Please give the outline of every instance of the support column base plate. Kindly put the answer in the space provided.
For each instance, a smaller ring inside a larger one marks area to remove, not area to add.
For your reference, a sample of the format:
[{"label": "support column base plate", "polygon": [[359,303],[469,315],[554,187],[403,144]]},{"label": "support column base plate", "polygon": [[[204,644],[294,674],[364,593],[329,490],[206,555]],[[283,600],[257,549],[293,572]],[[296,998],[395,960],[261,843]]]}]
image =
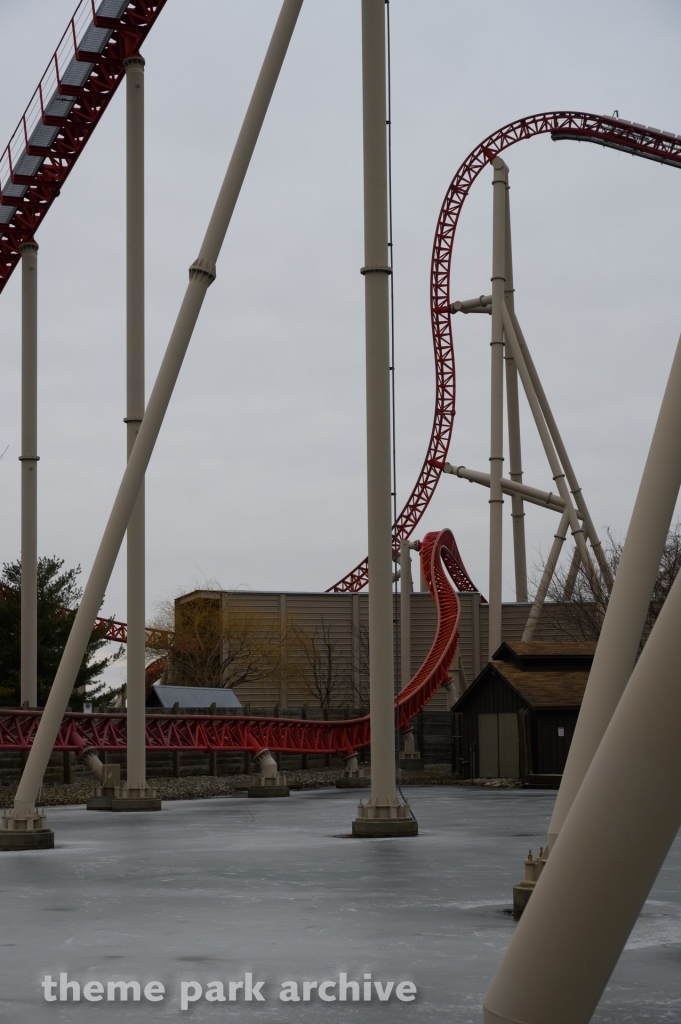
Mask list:
[{"label": "support column base plate", "polygon": [[52,829],[42,829],[31,831],[24,831],[0,829],[0,851],[54,849],[54,833]]},{"label": "support column base plate", "polygon": [[369,777],[361,778],[349,778],[342,777],[336,779],[335,784],[336,788],[345,789],[367,788],[371,785],[371,781]]},{"label": "support column base plate", "polygon": [[113,796],[91,796],[86,803],[86,810],[100,810],[111,811],[112,808]]},{"label": "support column base plate", "polygon": [[534,884],[523,884],[521,883],[513,887],[513,915],[517,920],[521,916],[528,903],[531,896],[534,890]]},{"label": "support column base plate", "polygon": [[251,786],[247,791],[248,798],[263,798],[286,797],[290,797],[290,789],[288,785],[283,786]]},{"label": "support column base plate", "polygon": [[113,797],[111,805],[111,810],[115,812],[119,811],[124,812],[159,811],[162,809],[161,799],[157,797]]},{"label": "support column base plate", "polygon": [[412,818],[374,819],[355,819],[352,823],[352,836],[357,837],[375,838],[384,837],[405,837],[418,835],[418,826],[416,821]]}]

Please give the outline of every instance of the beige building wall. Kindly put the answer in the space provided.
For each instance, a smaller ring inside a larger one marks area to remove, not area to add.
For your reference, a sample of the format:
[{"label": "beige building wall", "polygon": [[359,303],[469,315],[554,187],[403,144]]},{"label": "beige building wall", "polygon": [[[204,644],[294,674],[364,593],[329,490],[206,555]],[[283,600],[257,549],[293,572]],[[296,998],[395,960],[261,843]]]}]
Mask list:
[{"label": "beige building wall", "polygon": [[[333,656],[352,683],[348,696],[337,703],[350,709],[368,701],[367,655],[368,633],[368,594],[296,593],[239,591],[221,593],[223,612],[231,605],[255,610],[277,629],[282,643],[282,661],[276,677],[263,682],[242,684],[236,693],[242,703],[260,707],[279,704],[280,708],[308,705],[311,709],[319,703],[307,681],[310,666],[295,643],[287,650],[286,639],[294,628],[311,637],[317,631],[321,635],[322,624],[329,631],[333,644]],[[459,649],[467,683],[471,683],[485,664],[488,639],[488,606],[480,601],[480,594],[459,594],[461,607]],[[423,662],[432,644],[437,626],[437,609],[429,593],[415,591],[411,595],[411,671],[413,676]],[[504,604],[502,611],[502,635],[505,640],[516,641],[521,638],[530,608],[530,604]],[[446,693],[441,688],[426,706],[432,710],[447,710]],[[541,620],[535,638],[539,640],[551,638]],[[397,594],[395,602],[395,618],[398,630],[400,622],[399,598]],[[396,679],[400,679],[399,642],[396,646]],[[179,602],[196,599],[200,592],[178,598]],[[206,597],[216,598],[215,592],[205,592]]]}]

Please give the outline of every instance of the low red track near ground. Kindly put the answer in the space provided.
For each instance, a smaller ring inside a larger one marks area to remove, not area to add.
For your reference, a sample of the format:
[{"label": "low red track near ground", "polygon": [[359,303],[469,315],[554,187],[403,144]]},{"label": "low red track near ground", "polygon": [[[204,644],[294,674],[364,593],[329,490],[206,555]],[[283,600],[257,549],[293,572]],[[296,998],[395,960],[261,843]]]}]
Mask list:
[{"label": "low red track near ground", "polygon": [[[270,750],[294,753],[348,753],[370,743],[370,716],[351,720],[317,721],[254,716],[152,715],[147,718],[146,734],[148,751],[217,750],[243,750],[256,752],[267,746]],[[449,669],[457,649],[460,608],[459,599],[450,579],[466,582],[468,577],[451,530],[427,534],[421,546],[421,563],[426,580],[437,607],[438,619],[434,641],[425,661],[409,684],[394,701],[401,729],[408,727],[409,721],[423,708],[440,686],[447,682]],[[124,751],[127,746],[126,715],[66,713],[54,749],[79,751],[86,745],[104,751]],[[30,749],[42,712],[0,711],[0,751],[20,751]]]}]

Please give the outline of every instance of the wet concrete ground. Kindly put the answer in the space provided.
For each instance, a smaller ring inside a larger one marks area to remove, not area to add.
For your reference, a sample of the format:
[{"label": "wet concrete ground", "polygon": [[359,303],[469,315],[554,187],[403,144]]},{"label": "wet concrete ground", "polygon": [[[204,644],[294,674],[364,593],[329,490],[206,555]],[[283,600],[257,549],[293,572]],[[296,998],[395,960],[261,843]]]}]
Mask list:
[{"label": "wet concrete ground", "polygon": [[[481,1021],[480,1001],[515,926],[510,913],[512,885],[521,879],[524,856],[543,842],[554,798],[553,792],[449,788],[409,788],[421,833],[415,840],[356,840],[339,837],[349,832],[357,794],[325,790],[295,793],[288,799],[261,801],[231,798],[169,803],[158,814],[99,814],[78,808],[51,808],[48,819],[56,834],[55,851],[0,854],[0,1014],[7,1023],[90,1022],[103,1014],[111,1021],[271,1022],[275,1024],[420,1021],[424,1024],[467,1024]],[[679,1021],[681,1014],[681,846],[677,840],[594,1019],[600,1024]],[[47,974],[56,980],[61,971],[81,986],[81,1002],[45,1001],[40,984]],[[341,972],[360,985],[343,1002],[322,1000],[316,987],[304,1002],[303,982],[330,982],[322,994],[336,996]],[[107,982],[139,981],[141,1001],[120,1002],[117,988],[107,1002]],[[243,1001],[245,988],[235,988],[230,1003],[228,982],[247,982],[246,973],[265,1001]],[[400,1001],[390,983],[412,982],[417,990],[414,1001]],[[103,1001],[86,1001],[82,986],[93,981],[103,984]],[[296,981],[300,1002],[281,1002],[282,982]],[[145,999],[144,986],[153,981],[164,984],[163,1000]],[[185,994],[202,996],[181,1010],[181,982],[192,983]],[[223,984],[226,1002],[205,1000],[221,991],[212,981]],[[371,981],[371,1001],[364,1000],[364,982]]]}]

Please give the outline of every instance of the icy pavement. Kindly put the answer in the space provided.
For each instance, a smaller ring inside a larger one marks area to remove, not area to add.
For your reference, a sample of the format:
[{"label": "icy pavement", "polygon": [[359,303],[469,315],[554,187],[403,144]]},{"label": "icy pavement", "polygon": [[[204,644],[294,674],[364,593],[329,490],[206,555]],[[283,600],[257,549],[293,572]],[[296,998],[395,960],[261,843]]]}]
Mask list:
[{"label": "icy pavement", "polygon": [[[357,840],[337,837],[349,831],[357,793],[325,790],[292,794],[290,799],[260,801],[231,798],[169,803],[157,814],[106,814],[75,808],[51,808],[48,821],[57,834],[55,851],[0,854],[0,1017],[11,1024],[91,1022],[103,1013],[109,1021],[169,1021],[298,1024],[417,1021],[423,1024],[479,1024],[481,998],[513,930],[510,888],[521,879],[524,855],[542,844],[555,794],[443,787],[408,790],[422,833],[415,839]],[[677,840],[594,1020],[601,1024],[677,1021],[681,1016],[681,850]],[[95,980],[104,986],[103,1002],[62,1001],[45,1002],[40,982],[61,972],[82,986]],[[128,1002],[107,1002],[107,981],[139,981],[142,999]],[[228,982],[249,982],[265,1000],[244,1001],[245,987],[235,988],[230,1003]],[[341,973],[362,987],[335,1002]],[[408,980],[418,989],[414,1001],[399,1001],[395,986]],[[282,982],[296,981],[300,1002],[281,1002]],[[166,987],[162,1001],[145,999],[144,986],[154,980]],[[189,983],[186,996],[201,996],[181,1010],[181,982]],[[206,1001],[206,993],[219,994],[222,983],[226,1002]],[[364,1001],[365,974],[371,976],[371,1001]],[[303,982],[316,982],[307,1001],[303,1001]]]}]

